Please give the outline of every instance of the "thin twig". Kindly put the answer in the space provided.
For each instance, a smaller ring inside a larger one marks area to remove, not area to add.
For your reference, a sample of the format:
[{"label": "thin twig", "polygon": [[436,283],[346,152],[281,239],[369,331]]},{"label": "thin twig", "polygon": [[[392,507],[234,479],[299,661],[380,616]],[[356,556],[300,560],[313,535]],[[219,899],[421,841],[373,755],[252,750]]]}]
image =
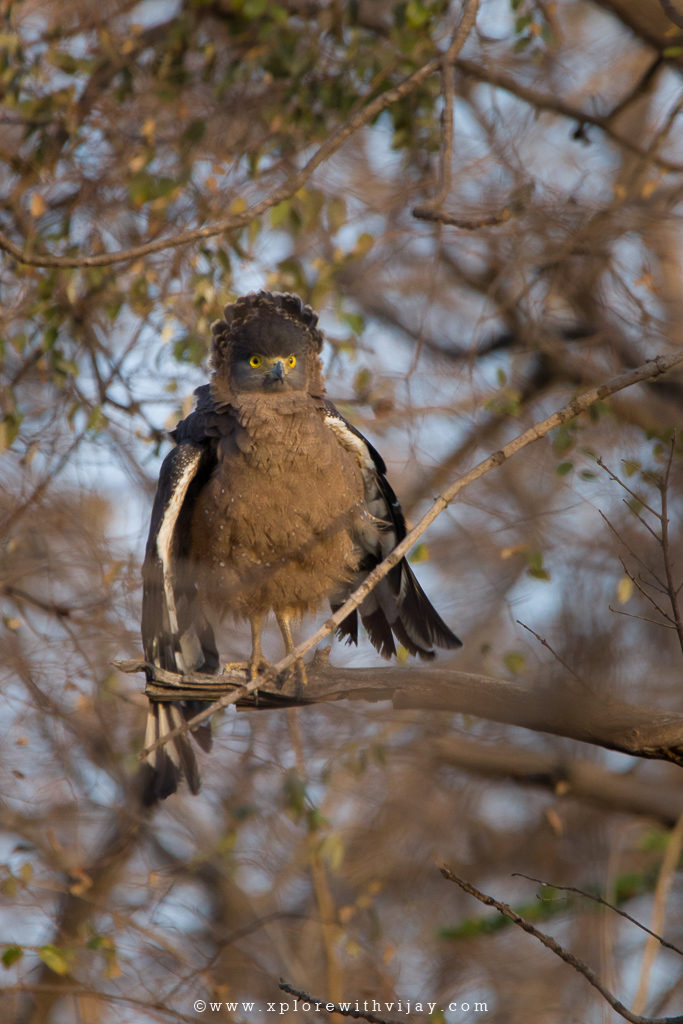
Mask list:
[{"label": "thin twig", "polygon": [[669,615],[659,605],[652,596],[645,588],[646,586],[652,589],[657,589],[654,585],[644,580],[640,575],[637,577],[628,569],[623,559],[619,559],[625,574],[632,582],[638,591],[655,609],[665,620],[672,621]]},{"label": "thin twig", "polygon": [[393,1019],[380,1017],[372,1012],[349,1007],[343,1007],[327,999],[315,997],[290,985],[281,979],[278,986],[285,993],[293,995],[299,999],[309,1003],[317,1009],[330,1013],[336,1013],[344,1016],[367,1021],[371,1024],[406,1024]]},{"label": "thin twig", "polygon": [[584,682],[577,674],[562,658],[543,637],[540,636],[535,630],[518,619],[517,618],[517,623],[534,636],[542,646],[549,650],[550,652],[562,666],[568,672],[581,683]]},{"label": "thin twig", "polygon": [[670,172],[679,173],[683,171],[683,164],[663,158],[657,154],[653,156],[628,137],[614,130],[610,123],[611,115],[601,116],[574,106],[560,99],[555,95],[541,93],[519,81],[493,64],[481,65],[476,62],[460,57],[456,63],[457,69],[465,75],[494,87],[502,89],[538,110],[551,112],[575,122],[580,126],[591,125],[605,133],[613,142],[642,159],[651,159],[657,166]]},{"label": "thin twig", "polygon": [[626,611],[622,609],[616,608],[609,604],[608,606],[608,610],[615,614],[621,615],[650,623],[662,628],[675,629],[675,626],[669,623],[652,619],[646,616],[640,615]]},{"label": "thin twig", "polygon": [[[599,510],[600,516],[617,539],[626,549],[631,556],[657,581],[656,575],[637,553],[632,550],[632,549],[603,512]],[[624,565],[622,559],[622,566]]]},{"label": "thin twig", "polygon": [[480,891],[470,883],[454,874],[448,867],[444,866],[440,869],[443,876],[456,884],[465,892],[474,897],[486,906],[492,906],[502,915],[526,932],[534,937],[585,978],[600,994],[607,1003],[621,1016],[633,1024],[683,1024],[683,1016],[660,1018],[648,1018],[633,1013],[604,986],[593,969],[559,944],[550,936],[541,931],[507,905]]},{"label": "thin twig", "polygon": [[514,872],[511,877],[521,877],[546,887],[550,887],[559,891],[571,892],[604,906],[625,919],[656,939],[663,946],[683,956],[683,950],[666,940],[629,914],[600,896],[573,886],[557,884],[528,875],[522,872]]},{"label": "thin twig", "polygon": [[455,62],[476,22],[480,0],[466,0],[459,22],[452,36],[450,43],[441,60],[442,92],[444,104],[442,117],[440,164],[440,185],[438,194],[434,201],[434,205],[440,205],[449,193],[452,184],[453,168],[454,120]]},{"label": "thin twig", "polygon": [[675,587],[669,537],[668,500],[668,490],[675,445],[675,434],[671,440],[669,456],[664,476],[660,485],[661,501],[661,523],[662,527],[661,542],[668,594],[673,614],[673,620],[668,620],[674,622],[682,652],[683,652],[683,621],[678,600],[679,588]]},{"label": "thin twig", "polygon": [[629,495],[652,514],[655,518],[660,519],[661,515],[644,500],[640,495],[635,492],[615,473],[605,464],[601,457],[597,457],[596,462],[599,467],[615,482],[619,484]]}]

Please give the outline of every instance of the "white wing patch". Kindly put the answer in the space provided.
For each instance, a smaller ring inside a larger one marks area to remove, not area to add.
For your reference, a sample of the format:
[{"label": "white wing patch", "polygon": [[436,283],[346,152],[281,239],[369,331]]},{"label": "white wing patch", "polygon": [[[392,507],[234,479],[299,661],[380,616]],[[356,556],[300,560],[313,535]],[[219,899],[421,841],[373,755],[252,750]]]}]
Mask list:
[{"label": "white wing patch", "polygon": [[[351,431],[343,420],[333,414],[327,414],[324,422],[335,434],[341,445],[355,457],[360,467],[364,484],[366,502],[371,515],[384,522],[387,520],[387,509],[385,500],[377,484],[377,469],[368,448],[361,438]],[[384,536],[380,542],[385,556],[392,550],[396,543],[395,535],[392,541]]]},{"label": "white wing patch", "polygon": [[[160,526],[157,533],[156,543],[157,553],[161,564],[165,599],[168,615],[170,632],[175,636],[179,635],[178,620],[174,590],[172,547],[176,523],[190,484],[194,478],[202,454],[199,449],[188,455],[188,460],[174,488],[170,499],[165,508]],[[179,664],[178,667],[182,673],[188,670],[186,664]],[[185,661],[181,650],[177,660]]]}]

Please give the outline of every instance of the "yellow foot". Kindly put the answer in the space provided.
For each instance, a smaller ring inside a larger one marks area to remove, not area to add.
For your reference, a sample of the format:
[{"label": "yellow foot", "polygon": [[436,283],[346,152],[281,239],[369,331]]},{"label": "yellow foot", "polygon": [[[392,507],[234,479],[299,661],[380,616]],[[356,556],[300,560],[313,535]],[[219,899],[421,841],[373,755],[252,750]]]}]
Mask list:
[{"label": "yellow foot", "polygon": [[236,672],[249,673],[249,662],[230,662],[223,665],[222,673],[231,672]]},{"label": "yellow foot", "polygon": [[296,698],[302,698],[304,694],[304,690],[308,682],[306,668],[302,659],[298,659],[294,664],[280,673],[276,680],[276,685],[281,689],[285,682],[293,677],[294,681],[294,694]]}]

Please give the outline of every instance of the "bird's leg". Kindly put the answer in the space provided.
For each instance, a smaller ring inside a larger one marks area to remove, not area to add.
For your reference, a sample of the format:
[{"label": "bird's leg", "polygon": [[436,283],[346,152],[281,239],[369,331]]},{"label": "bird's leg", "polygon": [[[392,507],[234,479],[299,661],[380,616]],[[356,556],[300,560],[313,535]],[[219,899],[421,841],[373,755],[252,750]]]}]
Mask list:
[{"label": "bird's leg", "polygon": [[263,617],[260,615],[254,615],[250,619],[252,646],[251,654],[248,662],[233,662],[225,664],[224,671],[239,671],[246,672],[248,680],[251,681],[268,667],[268,664],[263,657],[261,642],[261,634]]},{"label": "bird's leg", "polygon": [[262,615],[252,615],[250,620],[252,643],[252,650],[248,668],[249,674],[249,679],[252,680],[267,667],[267,663],[263,657],[261,643]]},{"label": "bird's leg", "polygon": [[[291,620],[289,614],[285,612],[283,613],[276,613],[276,619],[284,642],[286,653],[291,654],[295,647],[291,626]],[[306,671],[303,659],[299,658],[294,663],[292,667],[295,678],[295,689],[297,698],[303,696],[303,689],[307,683],[307,678]]]}]

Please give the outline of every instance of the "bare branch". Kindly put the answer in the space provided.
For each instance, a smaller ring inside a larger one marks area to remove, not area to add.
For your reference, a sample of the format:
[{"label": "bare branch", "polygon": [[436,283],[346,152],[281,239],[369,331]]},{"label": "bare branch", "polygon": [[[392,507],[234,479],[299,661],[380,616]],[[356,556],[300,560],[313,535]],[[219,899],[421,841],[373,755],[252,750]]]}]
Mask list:
[{"label": "bare branch", "polygon": [[310,1003],[318,1012],[323,1011],[337,1014],[355,1019],[367,1021],[371,1024],[400,1024],[397,1020],[378,1016],[370,1011],[348,1007],[343,1007],[326,999],[313,996],[295,988],[281,979],[278,986],[283,992],[293,995],[302,1000]]},{"label": "bare branch", "polygon": [[485,894],[444,866],[440,869],[443,876],[456,884],[465,892],[474,897],[486,906],[492,906],[502,915],[526,932],[534,937],[585,978],[600,994],[605,1000],[619,1015],[633,1024],[683,1024],[683,1016],[660,1018],[649,1018],[633,1013],[610,992],[600,981],[596,973],[592,968],[563,947],[550,936],[541,931],[507,905]]},{"label": "bare branch", "polygon": [[[175,736],[209,717],[216,709],[234,704],[261,710],[342,700],[391,701],[395,709],[450,711],[558,735],[640,757],[663,760],[683,765],[683,714],[607,700],[569,681],[559,688],[556,682],[530,690],[510,681],[446,668],[406,667],[342,669],[331,666],[320,667],[319,658],[308,669],[308,684],[304,696],[296,696],[294,680],[288,680],[279,689],[262,676],[240,685],[238,673],[230,673],[230,678],[193,673],[183,676],[161,670],[148,663],[136,660],[113,663],[123,672],[147,671],[151,679],[145,691],[152,699],[166,701],[189,699],[216,701],[204,711],[169,735]],[[141,759],[157,747],[159,742],[140,753]]]},{"label": "bare branch", "polygon": [[485,777],[513,780],[521,785],[541,787],[553,792],[560,807],[563,801],[573,799],[629,814],[635,814],[658,820],[667,827],[672,827],[683,810],[683,791],[680,786],[646,782],[628,773],[610,771],[593,761],[556,752],[544,752],[510,743],[477,741],[453,735],[436,738],[431,751],[437,763],[457,767]]},{"label": "bare branch", "polygon": [[459,58],[456,64],[457,69],[468,76],[497,88],[501,88],[537,109],[552,112],[576,122],[579,126],[592,125],[602,131],[619,146],[641,158],[650,160],[658,166],[668,171],[678,173],[683,172],[683,164],[668,160],[656,154],[651,154],[636,144],[629,138],[615,131],[610,122],[611,116],[603,117],[573,106],[555,96],[541,93],[519,82],[512,76],[490,66],[483,67],[474,61]]},{"label": "bare branch", "polygon": [[680,587],[676,587],[673,575],[673,569],[669,537],[668,498],[668,490],[672,463],[675,446],[675,436],[671,439],[669,456],[664,476],[660,487],[661,499],[661,522],[662,528],[661,543],[666,579],[668,597],[670,601],[673,615],[673,621],[667,615],[668,620],[674,622],[682,652],[683,652],[683,620],[678,598]]},{"label": "bare branch", "polygon": [[415,206],[411,212],[416,219],[435,222],[449,226],[453,226],[463,230],[477,230],[483,227],[497,226],[509,220],[512,214],[511,207],[507,205],[497,213],[475,217],[465,217],[436,208],[428,204]]},{"label": "bare branch", "polygon": [[454,111],[455,71],[454,64],[466,40],[475,24],[479,6],[479,0],[467,0],[463,7],[459,22],[446,51],[441,60],[442,95],[444,104],[442,114],[440,160],[440,182],[438,192],[430,205],[437,207],[442,203],[450,191],[452,182],[454,129]]},{"label": "bare branch", "polygon": [[581,682],[580,678],[577,674],[561,657],[544,638],[539,635],[535,630],[518,619],[515,621],[523,628],[532,634],[542,646],[547,649],[564,669],[576,679]]},{"label": "bare branch", "polygon": [[558,884],[537,878],[521,872],[514,872],[512,877],[520,877],[560,891],[571,892],[604,906],[625,919],[651,936],[663,946],[683,956],[683,950],[664,939],[639,921],[618,907],[596,894],[588,892],[577,887]]}]

